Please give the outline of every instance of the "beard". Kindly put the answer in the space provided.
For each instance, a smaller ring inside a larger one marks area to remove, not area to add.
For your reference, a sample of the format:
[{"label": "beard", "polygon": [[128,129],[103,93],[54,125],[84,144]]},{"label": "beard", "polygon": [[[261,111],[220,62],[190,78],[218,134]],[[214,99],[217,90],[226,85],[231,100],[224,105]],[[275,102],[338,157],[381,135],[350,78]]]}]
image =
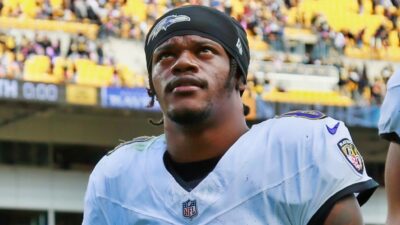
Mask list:
[{"label": "beard", "polygon": [[[204,106],[200,109],[194,110],[196,109],[167,110],[166,116],[174,122],[183,125],[192,125],[199,124],[203,122],[209,118],[212,112],[213,104],[211,101]],[[224,93],[221,93],[219,97],[225,97],[222,95],[227,94],[228,96],[232,94],[235,88],[234,82],[237,70],[237,65],[235,61],[231,59],[230,62],[230,70],[228,76],[224,82],[223,87]],[[203,86],[208,87],[207,82]]]},{"label": "beard", "polygon": [[176,123],[177,123],[181,125],[192,125],[196,124],[201,123],[206,120],[210,116],[212,107],[212,103],[208,103],[206,106],[199,110],[187,109],[183,109],[178,111],[172,110],[167,112],[167,117]]}]

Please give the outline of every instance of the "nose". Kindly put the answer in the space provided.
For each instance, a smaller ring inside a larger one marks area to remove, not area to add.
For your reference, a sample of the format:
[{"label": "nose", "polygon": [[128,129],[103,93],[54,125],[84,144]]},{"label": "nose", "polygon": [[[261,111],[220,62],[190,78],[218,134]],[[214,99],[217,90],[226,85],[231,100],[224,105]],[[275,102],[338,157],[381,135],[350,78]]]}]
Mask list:
[{"label": "nose", "polygon": [[195,55],[191,52],[186,50],[182,52],[181,53],[178,57],[173,65],[172,70],[172,72],[176,75],[180,75],[186,73],[194,73],[198,72],[198,68],[199,69],[197,64],[195,61]]}]

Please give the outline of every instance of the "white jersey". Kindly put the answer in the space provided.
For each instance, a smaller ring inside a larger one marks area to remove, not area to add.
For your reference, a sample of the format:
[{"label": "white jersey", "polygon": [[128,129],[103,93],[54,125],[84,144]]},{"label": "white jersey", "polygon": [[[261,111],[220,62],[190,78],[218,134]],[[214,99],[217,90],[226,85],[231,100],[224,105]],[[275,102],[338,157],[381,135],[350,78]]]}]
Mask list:
[{"label": "white jersey", "polygon": [[321,224],[322,219],[337,200],[350,194],[355,194],[362,205],[377,187],[377,183],[367,175],[363,160],[353,142],[344,123],[325,116],[321,112],[311,112],[294,112],[255,125],[238,139],[223,156],[213,170],[190,193],[181,187],[163,165],[163,156],[166,150],[166,140],[164,135],[145,140],[135,141],[124,145],[101,160],[91,174],[85,200],[83,225],[122,225],[147,224],[154,225],[169,224],[224,225],[239,224],[262,225],[292,225]]},{"label": "white jersey", "polygon": [[380,117],[378,125],[379,129],[379,134],[384,138],[390,141],[394,141],[400,144],[400,71],[397,71],[389,80],[387,86],[387,92],[383,103],[381,107]]}]

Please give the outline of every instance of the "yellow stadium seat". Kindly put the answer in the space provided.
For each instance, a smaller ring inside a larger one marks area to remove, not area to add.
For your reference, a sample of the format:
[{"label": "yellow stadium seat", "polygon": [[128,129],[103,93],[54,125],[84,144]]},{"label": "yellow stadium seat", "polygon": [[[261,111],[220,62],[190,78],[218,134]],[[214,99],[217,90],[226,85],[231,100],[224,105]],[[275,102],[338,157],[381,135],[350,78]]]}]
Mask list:
[{"label": "yellow stadium seat", "polygon": [[25,0],[20,3],[20,6],[23,13],[29,18],[34,18],[36,16],[37,10],[36,2],[35,1]]},{"label": "yellow stadium seat", "polygon": [[338,93],[331,91],[326,92],[320,91],[293,90],[284,92],[271,91],[262,95],[265,101],[274,102],[292,103],[297,104],[315,105],[314,104],[329,106],[341,106],[346,107],[352,105],[353,103],[351,99],[345,96],[340,96]]},{"label": "yellow stadium seat", "polygon": [[62,8],[63,2],[63,0],[50,0],[50,5],[54,8]]},{"label": "yellow stadium seat", "polygon": [[364,9],[363,13],[366,14],[370,14],[368,15],[372,14],[373,8],[372,1],[370,0],[364,0],[362,1],[363,5],[363,9]]},{"label": "yellow stadium seat", "polygon": [[257,51],[265,51],[269,48],[268,47],[267,43],[262,40],[260,36],[248,36],[249,45],[250,49]]},{"label": "yellow stadium seat", "polygon": [[64,81],[65,80],[64,73],[64,68],[59,66],[55,66],[52,72],[53,72],[53,74],[56,78],[56,79],[60,81]]},{"label": "yellow stadium seat", "polygon": [[296,25],[296,23],[298,20],[298,11],[297,7],[293,7],[289,9],[287,15],[287,22],[288,26],[292,26]]},{"label": "yellow stadium seat", "polygon": [[390,46],[397,47],[399,46],[399,32],[396,30],[392,30],[389,34],[389,42]]},{"label": "yellow stadium seat", "polygon": [[19,2],[18,0],[3,0],[4,7],[8,7],[12,10],[13,10],[17,9]]},{"label": "yellow stadium seat", "polygon": [[384,15],[384,13],[385,9],[383,5],[379,5],[379,4],[375,6],[375,14],[380,15]]},{"label": "yellow stadium seat", "polygon": [[130,87],[144,87],[145,85],[144,81],[143,76],[137,75],[127,67],[128,66],[122,65],[121,64],[117,66],[118,73],[121,79],[122,83],[123,86]]},{"label": "yellow stadium seat", "polygon": [[50,80],[45,76],[49,73],[51,73],[50,68],[50,61],[49,57],[41,55],[36,55],[26,61],[24,65],[24,79],[29,81],[46,82],[54,82],[54,80]]},{"label": "yellow stadium seat", "polygon": [[139,21],[145,21],[147,13],[147,5],[142,1],[132,0],[128,0],[127,3],[127,5],[132,16],[136,18]]},{"label": "yellow stadium seat", "polygon": [[76,67],[77,70],[82,70],[86,69],[91,66],[94,65],[94,62],[88,59],[76,59],[74,63]]},{"label": "yellow stadium seat", "polygon": [[400,61],[400,47],[396,46],[393,47],[391,46],[387,48],[386,57],[383,57],[382,60],[383,60]]},{"label": "yellow stadium seat", "polygon": [[[384,8],[380,5],[376,8],[377,14],[373,15],[371,14],[372,10],[372,5],[371,0],[363,0],[364,10],[362,14],[359,14],[359,7],[356,0],[335,0],[334,3],[330,0],[304,0],[299,2],[299,4],[296,8],[296,14],[304,16],[305,23],[305,27],[310,27],[310,21],[313,15],[322,14],[327,19],[328,23],[334,31],[339,31],[342,29],[348,30],[354,34],[358,34],[363,29],[365,29],[365,33],[363,37],[363,42],[368,45],[375,32],[382,23],[391,29],[392,23],[383,14]],[[353,56],[367,58],[368,56],[362,55],[361,51],[351,49],[347,51],[349,56]],[[295,11],[290,10],[287,15],[292,24],[295,17]],[[389,10],[395,10],[392,6]]]},{"label": "yellow stadium seat", "polygon": [[244,6],[242,2],[243,1],[237,0],[233,0],[231,1],[232,7],[232,16],[237,17],[238,15],[242,15],[244,12]]}]

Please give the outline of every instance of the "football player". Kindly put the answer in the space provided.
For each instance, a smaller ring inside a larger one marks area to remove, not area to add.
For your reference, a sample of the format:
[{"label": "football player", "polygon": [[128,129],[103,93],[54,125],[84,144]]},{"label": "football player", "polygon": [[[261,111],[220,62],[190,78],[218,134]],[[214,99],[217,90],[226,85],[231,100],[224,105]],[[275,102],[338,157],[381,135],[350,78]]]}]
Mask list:
[{"label": "football player", "polygon": [[397,71],[389,80],[387,84],[387,92],[383,103],[381,107],[381,113],[378,126],[380,136],[390,142],[385,167],[385,185],[388,202],[388,210],[387,225],[396,225],[400,224],[400,71]]},{"label": "football player", "polygon": [[148,33],[145,43],[145,49],[150,85],[149,95],[157,98],[163,113],[164,134],[156,137],[141,137],[124,144],[102,159],[91,174],[86,194],[83,224],[110,224],[213,224],[290,225],[323,224],[330,225],[363,224],[359,207],[367,200],[378,185],[366,173],[364,162],[344,124],[316,111],[294,111],[261,123],[249,129],[246,124],[241,96],[246,87],[246,79],[250,58],[249,47],[245,31],[237,21],[215,9],[202,6],[185,6],[171,10],[158,19]]}]

